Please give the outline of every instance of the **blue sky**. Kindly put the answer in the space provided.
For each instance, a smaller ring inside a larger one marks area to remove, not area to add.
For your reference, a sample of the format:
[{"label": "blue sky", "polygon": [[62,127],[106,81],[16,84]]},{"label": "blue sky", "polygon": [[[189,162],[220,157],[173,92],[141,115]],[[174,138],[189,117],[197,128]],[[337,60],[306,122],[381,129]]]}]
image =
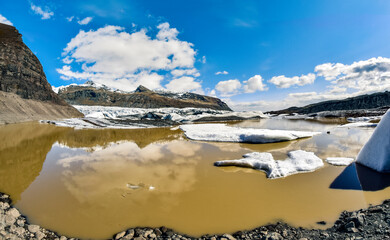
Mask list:
[{"label": "blue sky", "polygon": [[79,84],[90,80],[123,90],[132,90],[140,84],[155,89],[164,89],[172,91],[191,91],[220,97],[237,110],[267,110],[307,104],[324,100],[342,98],[390,89],[390,1],[385,0],[347,1],[296,1],[292,0],[280,1],[134,1],[123,0],[109,1],[98,0],[84,1],[0,0],[0,21],[12,23],[23,35],[24,42],[38,56],[45,70],[49,83],[56,87],[73,83]]}]

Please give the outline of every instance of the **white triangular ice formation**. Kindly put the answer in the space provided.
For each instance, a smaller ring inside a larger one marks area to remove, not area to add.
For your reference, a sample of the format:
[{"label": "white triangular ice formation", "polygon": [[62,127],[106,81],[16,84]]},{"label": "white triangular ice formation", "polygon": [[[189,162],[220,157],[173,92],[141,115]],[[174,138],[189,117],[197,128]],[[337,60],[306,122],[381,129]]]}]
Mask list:
[{"label": "white triangular ice formation", "polygon": [[388,110],[381,120],[368,141],[363,147],[360,151],[357,157],[357,162],[368,167],[373,169],[379,172],[390,172],[390,110]]}]

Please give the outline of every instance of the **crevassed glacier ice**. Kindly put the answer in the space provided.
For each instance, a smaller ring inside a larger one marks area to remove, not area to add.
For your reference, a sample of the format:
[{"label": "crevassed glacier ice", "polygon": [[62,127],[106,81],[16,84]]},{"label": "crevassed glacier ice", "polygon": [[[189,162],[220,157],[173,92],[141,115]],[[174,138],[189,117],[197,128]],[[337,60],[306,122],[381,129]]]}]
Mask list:
[{"label": "crevassed glacier ice", "polygon": [[179,129],[183,130],[186,137],[193,140],[207,141],[224,142],[236,142],[259,143],[269,143],[294,140],[301,138],[311,137],[317,134],[320,134],[320,132],[291,131],[285,130],[256,129],[251,128],[247,128],[231,127],[224,124],[190,124],[186,125],[181,125]]},{"label": "crevassed glacier ice", "polygon": [[313,152],[309,152],[301,150],[296,150],[288,153],[288,158],[285,160],[277,160],[275,161],[271,153],[260,152],[256,152],[250,153],[243,155],[244,159],[234,160],[228,160],[218,161],[213,164],[216,166],[232,166],[254,168],[252,169],[260,170],[265,172],[268,178],[279,178],[288,176],[294,174],[305,172],[311,172],[317,169],[322,167],[324,164],[322,160],[316,156]]},{"label": "crevassed glacier ice", "polygon": [[381,120],[368,141],[362,148],[359,153],[357,157],[357,162],[368,167],[380,172],[390,172],[390,110],[388,110]]},{"label": "crevassed glacier ice", "polygon": [[50,121],[50,122],[60,126],[64,126],[82,128],[136,128],[153,127],[152,121],[148,124],[136,123],[133,121],[140,121],[145,119],[150,120],[160,120],[164,121],[168,124],[175,124],[200,121],[216,121],[230,119],[237,120],[264,118],[269,118],[260,111],[240,112],[236,112],[199,108],[158,108],[154,109],[136,108],[97,106],[88,106],[74,105],[74,107],[84,114],[84,118],[71,119]]},{"label": "crevassed glacier ice", "polygon": [[354,161],[354,158],[337,157],[327,157],[325,161],[330,164],[332,165],[339,166],[346,166],[350,164]]}]

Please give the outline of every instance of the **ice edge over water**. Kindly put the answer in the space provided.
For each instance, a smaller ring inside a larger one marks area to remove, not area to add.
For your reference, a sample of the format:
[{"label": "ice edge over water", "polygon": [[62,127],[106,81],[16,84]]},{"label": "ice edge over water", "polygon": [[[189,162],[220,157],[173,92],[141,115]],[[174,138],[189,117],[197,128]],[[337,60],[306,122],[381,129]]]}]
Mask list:
[{"label": "ice edge over water", "polygon": [[271,153],[259,152],[254,152],[243,155],[244,159],[234,160],[228,160],[218,161],[213,164],[216,166],[232,166],[254,168],[252,169],[263,171],[266,173],[267,178],[275,179],[299,173],[310,172],[314,171],[320,168],[324,165],[323,161],[319,158],[312,152],[300,150],[288,152],[288,158],[285,160],[274,160],[274,159]]},{"label": "ice edge over water", "polygon": [[259,129],[247,128],[231,127],[224,124],[190,124],[186,125],[181,125],[179,129],[183,130],[186,137],[193,140],[205,141],[226,142],[235,142],[258,143],[269,143],[294,140],[301,138],[311,137],[315,135],[320,134],[320,132],[291,131],[287,130],[281,130]]},{"label": "ice edge over water", "polygon": [[354,158],[337,157],[328,157],[325,161],[330,164],[332,165],[339,166],[347,166],[353,162],[354,160]]}]

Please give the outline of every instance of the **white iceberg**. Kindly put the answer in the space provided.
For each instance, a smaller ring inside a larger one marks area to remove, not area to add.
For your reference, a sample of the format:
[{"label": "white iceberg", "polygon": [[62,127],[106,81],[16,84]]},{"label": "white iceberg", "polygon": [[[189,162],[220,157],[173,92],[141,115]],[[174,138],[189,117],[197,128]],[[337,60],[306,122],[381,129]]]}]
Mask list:
[{"label": "white iceberg", "polygon": [[359,153],[357,157],[357,162],[368,167],[373,169],[379,172],[390,172],[390,110],[388,110],[381,120],[368,141],[362,148]]},{"label": "white iceberg", "polygon": [[323,161],[319,158],[312,152],[308,152],[301,150],[296,150],[288,153],[288,158],[285,160],[277,160],[275,161],[271,153],[264,153],[256,152],[250,153],[243,155],[244,159],[234,160],[228,160],[218,161],[213,164],[216,166],[228,166],[247,167],[266,172],[267,177],[272,179],[284,177],[294,174],[305,172],[311,172],[316,170],[324,165]]},{"label": "white iceberg", "polygon": [[332,165],[339,166],[346,166],[350,164],[354,161],[354,158],[337,157],[328,157],[325,161],[330,164]]},{"label": "white iceberg", "polygon": [[187,125],[181,125],[179,129],[183,130],[186,137],[193,140],[207,141],[222,142],[235,142],[258,143],[269,143],[294,140],[301,138],[311,137],[321,132],[290,131],[286,130],[281,130],[259,129],[249,128],[231,127],[224,124],[189,124]]}]

